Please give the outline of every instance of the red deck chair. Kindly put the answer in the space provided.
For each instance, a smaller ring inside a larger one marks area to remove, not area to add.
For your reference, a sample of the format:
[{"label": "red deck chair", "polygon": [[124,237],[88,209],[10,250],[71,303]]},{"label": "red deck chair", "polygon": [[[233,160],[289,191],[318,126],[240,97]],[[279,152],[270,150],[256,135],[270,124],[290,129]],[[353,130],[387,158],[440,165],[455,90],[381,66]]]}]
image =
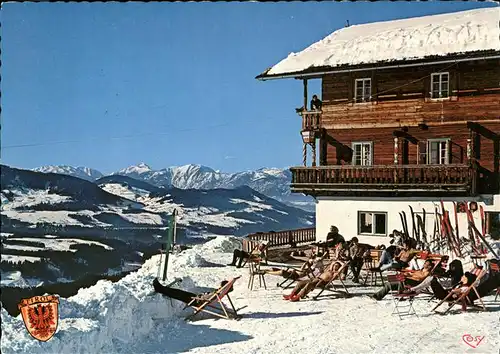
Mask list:
[{"label": "red deck chair", "polygon": [[[206,312],[221,318],[232,319],[238,319],[242,317],[236,313],[237,311],[229,295],[229,293],[233,286],[236,280],[242,276],[239,276],[230,280],[224,285],[213,292],[209,294],[197,296],[192,299],[191,302],[186,305],[185,308],[190,307],[194,309],[194,313],[184,318],[187,320],[192,320],[199,312]],[[228,300],[231,307],[227,307],[222,301],[225,296]]]},{"label": "red deck chair", "polygon": [[346,262],[338,261],[333,261],[333,262],[341,264],[340,268],[337,270],[332,278],[328,283],[321,287],[321,291],[315,296],[313,296],[313,299],[316,300],[320,297],[325,290],[327,290],[333,292],[338,292],[334,283],[335,280],[339,280],[344,290],[345,297],[350,295],[347,289],[343,280],[342,281],[342,276],[345,270],[349,267],[350,261],[344,261]]},{"label": "red deck chair", "polygon": [[[490,268],[491,273],[496,273],[500,272],[500,268],[498,263],[489,262]],[[500,292],[500,287],[498,287],[495,292],[496,295],[494,300],[496,303],[498,296],[499,298]]]},{"label": "red deck chair", "polygon": [[439,306],[445,302],[449,302],[449,308],[441,314],[447,314],[458,302],[462,303],[462,311],[466,311],[467,306],[469,306],[466,301],[466,298],[471,291],[474,291],[476,294],[478,299],[481,303],[482,310],[485,311],[486,309],[482,300],[476,288],[482,278],[486,274],[486,270],[482,269],[475,269],[470,273],[478,274],[476,279],[473,284],[468,287],[466,291],[462,294],[455,300],[451,300],[452,293],[451,292],[431,310],[436,311]]}]

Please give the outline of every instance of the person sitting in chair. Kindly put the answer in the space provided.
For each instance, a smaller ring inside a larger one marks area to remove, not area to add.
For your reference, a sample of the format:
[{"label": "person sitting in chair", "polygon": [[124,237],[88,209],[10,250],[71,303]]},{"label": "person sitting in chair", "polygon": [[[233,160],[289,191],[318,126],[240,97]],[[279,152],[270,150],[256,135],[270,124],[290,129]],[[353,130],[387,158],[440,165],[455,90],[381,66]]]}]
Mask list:
[{"label": "person sitting in chair", "polygon": [[[410,245],[409,242],[404,242],[402,248],[399,252],[393,259],[390,263],[382,264],[382,260],[384,255],[381,256],[381,265],[373,270],[378,270],[382,271],[390,269],[400,270],[409,267],[410,262],[419,251],[410,249]],[[388,249],[392,247],[391,245]]]},{"label": "person sitting in chair", "polygon": [[367,249],[369,249],[367,245],[363,245],[359,244],[359,241],[357,237],[353,237],[349,244],[349,256],[351,261],[350,263],[350,267],[353,274],[352,282],[359,283],[359,275],[361,271],[363,264],[363,257]]},{"label": "person sitting in chair", "polygon": [[254,249],[251,253],[246,252],[242,250],[237,249],[233,251],[233,257],[232,262],[227,266],[236,266],[237,268],[241,268],[243,263],[245,259],[249,259],[255,257],[262,257],[265,251],[268,244],[268,241],[260,241],[260,243],[258,247]]},{"label": "person sitting in chair", "polygon": [[309,273],[316,277],[320,275],[324,270],[323,257],[322,253],[317,255],[318,256],[312,255],[301,267],[299,270],[289,268],[285,269],[275,268],[267,269],[265,270],[266,274],[274,275],[278,275],[288,279],[294,280],[294,281],[306,276]]},{"label": "person sitting in chair", "polygon": [[[169,297],[188,304],[195,298],[201,295],[209,295],[212,293],[208,292],[201,294],[197,294],[182,290],[183,289],[178,289],[162,285],[156,277],[153,282],[153,285],[155,292],[160,293],[165,296]],[[192,303],[192,305],[199,306],[203,304],[203,301],[197,300]],[[229,282],[225,280],[221,282],[220,287],[222,287]],[[229,292],[233,291],[233,287],[229,288]]]},{"label": "person sitting in chair", "polygon": [[379,263],[376,267],[369,269],[372,271],[383,271],[389,269],[392,265],[394,261],[395,256],[398,251],[397,247],[394,245],[392,245],[383,250],[383,251],[380,258]]},{"label": "person sitting in chair", "polygon": [[449,290],[445,290],[441,284],[440,284],[435,276],[431,282],[431,287],[433,292],[437,299],[442,300],[446,298],[450,293],[452,294],[450,300],[454,300],[458,299],[461,295],[465,293],[472,284],[476,281],[477,277],[476,275],[469,272],[465,272],[461,278],[459,283]]},{"label": "person sitting in chair", "polygon": [[[460,260],[456,259],[449,264],[449,270],[440,275],[444,278],[438,278],[438,280],[444,288],[451,288],[459,283],[464,273],[462,264]],[[427,278],[419,284],[408,289],[407,294],[417,294],[427,289],[431,286],[431,281],[436,277],[432,276]],[[440,273],[439,272],[442,268],[438,265],[436,265],[432,274]]]},{"label": "person sitting in chair", "polygon": [[392,290],[401,290],[402,292],[404,285],[416,286],[429,276],[434,264],[431,260],[426,260],[424,264],[423,269],[418,271],[412,272],[404,275],[405,278],[402,283],[386,283],[383,288],[382,288],[371,297],[377,300],[381,300]]},{"label": "person sitting in chair", "polygon": [[306,296],[306,295],[317,287],[321,287],[326,285],[337,275],[338,271],[342,266],[342,262],[333,261],[325,270],[325,271],[315,278],[301,281],[299,281],[295,287],[289,295],[284,295],[283,298],[293,302],[298,301]]}]

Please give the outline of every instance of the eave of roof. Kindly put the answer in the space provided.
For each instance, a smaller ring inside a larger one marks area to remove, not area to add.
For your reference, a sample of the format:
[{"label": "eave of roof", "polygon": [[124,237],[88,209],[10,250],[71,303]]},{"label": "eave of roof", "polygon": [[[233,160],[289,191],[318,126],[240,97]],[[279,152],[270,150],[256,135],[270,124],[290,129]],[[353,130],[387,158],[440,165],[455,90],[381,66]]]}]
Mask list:
[{"label": "eave of roof", "polygon": [[274,74],[268,75],[270,68],[255,77],[258,81],[263,81],[292,78],[297,79],[310,79],[319,78],[326,74],[330,74],[350,72],[360,71],[379,70],[397,68],[421,66],[422,65],[434,65],[472,61],[483,60],[491,60],[500,59],[500,51],[490,50],[492,51],[483,51],[471,53],[467,53],[467,55],[451,54],[446,56],[422,58],[415,60],[407,60],[384,62],[355,65],[345,65],[334,67],[329,66],[319,67],[312,67],[305,70],[283,74]]}]

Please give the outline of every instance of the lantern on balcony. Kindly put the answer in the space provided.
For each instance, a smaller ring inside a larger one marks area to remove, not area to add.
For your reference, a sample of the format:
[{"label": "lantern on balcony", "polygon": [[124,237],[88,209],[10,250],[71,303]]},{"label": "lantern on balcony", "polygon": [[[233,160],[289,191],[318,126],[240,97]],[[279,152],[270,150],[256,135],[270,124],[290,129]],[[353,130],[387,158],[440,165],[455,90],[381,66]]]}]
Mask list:
[{"label": "lantern on balcony", "polygon": [[316,137],[315,132],[308,130],[303,130],[301,133],[304,144],[314,144],[315,142]]}]

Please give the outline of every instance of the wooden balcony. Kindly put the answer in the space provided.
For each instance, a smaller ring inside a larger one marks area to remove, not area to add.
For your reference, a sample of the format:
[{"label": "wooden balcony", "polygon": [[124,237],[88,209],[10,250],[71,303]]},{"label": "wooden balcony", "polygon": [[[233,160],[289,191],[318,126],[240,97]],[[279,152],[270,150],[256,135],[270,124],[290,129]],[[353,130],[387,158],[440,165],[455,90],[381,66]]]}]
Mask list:
[{"label": "wooden balcony", "polygon": [[435,195],[448,194],[469,196],[476,194],[476,180],[477,172],[475,167],[468,165],[388,165],[366,166],[336,166],[304,167],[291,167],[292,176],[291,191],[312,195],[377,195],[384,194],[393,196],[418,195],[426,194]]},{"label": "wooden balcony", "polygon": [[321,122],[322,112],[320,111],[303,111],[299,113],[302,117],[302,131],[318,131],[321,127]]},{"label": "wooden balcony", "polygon": [[315,227],[308,228],[280,231],[260,232],[248,235],[243,240],[243,250],[250,252],[255,246],[258,241],[269,241],[268,249],[281,248],[285,248],[294,245],[301,245],[311,243],[316,241]]}]

